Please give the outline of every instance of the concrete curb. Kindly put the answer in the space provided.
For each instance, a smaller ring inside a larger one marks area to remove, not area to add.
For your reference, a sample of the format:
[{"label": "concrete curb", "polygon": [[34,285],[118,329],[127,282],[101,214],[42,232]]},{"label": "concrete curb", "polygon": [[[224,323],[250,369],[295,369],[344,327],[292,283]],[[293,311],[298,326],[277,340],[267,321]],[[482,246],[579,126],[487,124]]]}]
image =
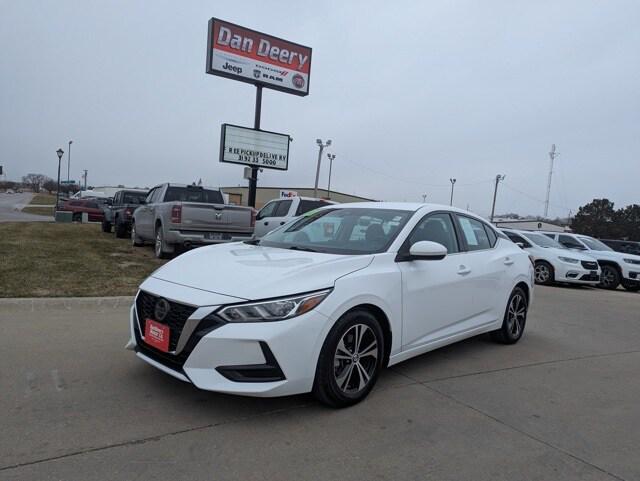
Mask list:
[{"label": "concrete curb", "polygon": [[38,310],[45,310],[49,308],[65,309],[70,310],[76,308],[86,308],[111,309],[121,307],[128,307],[132,305],[134,298],[133,296],[118,296],[114,297],[88,297],[34,298],[0,298],[0,310],[14,308],[14,309],[29,310],[33,311]]}]

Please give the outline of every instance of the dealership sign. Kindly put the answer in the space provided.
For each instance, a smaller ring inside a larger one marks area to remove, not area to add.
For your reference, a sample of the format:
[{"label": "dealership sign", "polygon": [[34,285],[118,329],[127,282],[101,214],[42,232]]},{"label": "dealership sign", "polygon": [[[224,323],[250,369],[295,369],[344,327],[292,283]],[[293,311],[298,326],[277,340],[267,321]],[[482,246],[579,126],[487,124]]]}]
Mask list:
[{"label": "dealership sign", "polygon": [[220,148],[220,162],[248,165],[258,168],[265,168],[283,170],[288,170],[290,136],[289,135],[253,129],[227,124],[222,124],[222,128]]},{"label": "dealership sign", "polygon": [[312,49],[301,45],[239,26],[213,17],[209,22],[207,53],[207,73],[255,84],[305,97],[309,92],[310,70]]},{"label": "dealership sign", "polygon": [[279,198],[283,199],[294,198],[292,197],[297,197],[298,195],[297,191],[287,190],[280,190],[279,193]]}]

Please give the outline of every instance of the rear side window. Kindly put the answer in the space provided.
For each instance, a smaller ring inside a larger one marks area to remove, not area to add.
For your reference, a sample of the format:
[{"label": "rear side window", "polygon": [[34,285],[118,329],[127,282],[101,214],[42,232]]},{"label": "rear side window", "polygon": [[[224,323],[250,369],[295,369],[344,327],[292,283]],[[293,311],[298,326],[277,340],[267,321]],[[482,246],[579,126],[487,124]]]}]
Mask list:
[{"label": "rear side window", "polygon": [[482,222],[465,216],[458,215],[459,223],[469,251],[490,249],[492,246],[489,238]]},{"label": "rear side window", "polygon": [[275,217],[285,217],[288,213],[289,210],[292,203],[292,200],[286,200],[278,202],[278,206],[277,206],[273,215]]},{"label": "rear side window", "polygon": [[304,200],[301,199],[295,214],[297,216],[302,215],[315,209],[328,205],[327,203],[322,201]]},{"label": "rear side window", "polygon": [[530,246],[529,242],[519,235],[511,232],[505,232],[506,236],[512,241],[515,243],[521,243],[526,247],[530,247]]},{"label": "rear side window", "polygon": [[265,205],[259,212],[256,219],[260,219],[268,217],[273,217],[273,215],[278,206],[278,202],[270,202]]},{"label": "rear side window", "polygon": [[140,204],[140,201],[145,199],[146,193],[127,192],[127,193],[122,194],[122,192],[118,198],[118,203],[127,204]]},{"label": "rear side window", "polygon": [[221,193],[216,190],[209,190],[196,187],[185,187],[169,186],[164,199],[165,202],[171,202],[175,201],[204,203],[215,204],[223,204],[224,200]]},{"label": "rear side window", "polygon": [[570,236],[564,235],[559,235],[558,240],[563,246],[568,248],[585,249],[585,247],[579,242]]}]

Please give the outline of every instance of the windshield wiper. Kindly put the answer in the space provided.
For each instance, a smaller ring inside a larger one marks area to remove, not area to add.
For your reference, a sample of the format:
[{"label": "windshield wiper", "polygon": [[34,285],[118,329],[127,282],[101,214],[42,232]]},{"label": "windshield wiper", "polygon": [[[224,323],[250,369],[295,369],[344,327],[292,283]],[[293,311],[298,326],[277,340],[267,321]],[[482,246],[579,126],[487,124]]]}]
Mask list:
[{"label": "windshield wiper", "polygon": [[309,252],[320,252],[315,249],[307,247],[297,246],[291,246],[287,249],[294,250]]}]

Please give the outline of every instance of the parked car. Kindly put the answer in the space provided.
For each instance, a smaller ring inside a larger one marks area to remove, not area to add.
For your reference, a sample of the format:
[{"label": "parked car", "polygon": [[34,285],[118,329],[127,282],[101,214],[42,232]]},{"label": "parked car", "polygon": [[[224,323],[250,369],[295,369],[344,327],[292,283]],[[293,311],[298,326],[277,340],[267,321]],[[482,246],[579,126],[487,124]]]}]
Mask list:
[{"label": "parked car", "polygon": [[628,254],[640,255],[640,242],[632,241],[617,240],[601,239],[601,243],[602,242],[617,252],[630,253]]},{"label": "parked car", "polygon": [[7,189],[6,192],[6,194],[14,194],[14,191],[11,189]]},{"label": "parked car", "polygon": [[533,256],[535,269],[535,283],[549,285],[555,282],[590,285],[597,285],[600,280],[600,268],[598,262],[592,257],[586,254],[569,250],[554,240],[540,233],[511,229],[500,229],[504,234],[523,249]]},{"label": "parked car", "polygon": [[131,237],[133,245],[138,246],[149,241],[154,242],[156,256],[160,258],[168,257],[179,248],[189,248],[196,245],[212,244],[252,238],[255,220],[254,210],[248,207],[225,205],[221,191],[200,186],[164,183],[151,189],[142,205],[134,211],[131,226]]},{"label": "parked car", "polygon": [[565,247],[571,249],[584,252],[595,258],[598,262],[601,268],[601,274],[600,287],[607,289],[615,289],[621,284],[626,289],[630,291],[636,291],[640,290],[640,256],[617,252],[602,242],[590,236],[568,233],[544,232],[545,235],[557,241]]},{"label": "parked car", "polygon": [[130,234],[131,222],[135,209],[141,205],[145,200],[148,194],[148,190],[132,189],[127,189],[116,192],[112,201],[108,202],[103,206],[104,218],[102,222],[102,230],[105,232],[111,232],[112,225],[115,228],[115,233],[118,238],[125,238]]},{"label": "parked car", "polygon": [[254,235],[255,238],[261,238],[269,232],[294,218],[321,207],[334,204],[336,203],[321,199],[305,197],[294,197],[285,199],[274,199],[265,204],[257,214]]},{"label": "parked car", "polygon": [[533,266],[527,254],[479,217],[454,207],[423,204],[365,202],[324,207],[266,235],[263,239],[207,247],[186,253],[161,267],[140,285],[130,316],[131,338],[127,347],[136,351],[138,357],[166,373],[202,389],[253,396],[281,396],[312,391],[320,401],[333,406],[347,406],[361,401],[373,388],[381,369],[431,350],[487,331],[500,343],[514,344],[523,336],[528,309],[533,297]]},{"label": "parked car", "polygon": [[82,199],[78,200],[69,200],[63,203],[60,209],[62,211],[69,211],[73,213],[72,220],[77,222],[81,221],[82,213],[87,213],[89,222],[102,222],[104,215],[102,208],[102,204],[93,199]]}]

